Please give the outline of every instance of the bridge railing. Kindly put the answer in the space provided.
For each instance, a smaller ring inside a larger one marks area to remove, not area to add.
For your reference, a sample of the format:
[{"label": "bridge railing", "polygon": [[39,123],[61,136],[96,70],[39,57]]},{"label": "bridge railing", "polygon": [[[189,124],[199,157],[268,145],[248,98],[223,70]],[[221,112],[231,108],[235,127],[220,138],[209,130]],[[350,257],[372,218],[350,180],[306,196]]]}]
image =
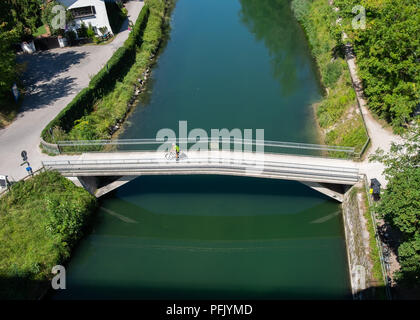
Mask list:
[{"label": "bridge railing", "polygon": [[174,140],[168,139],[126,139],[104,140],[88,140],[66,141],[57,141],[57,147],[60,153],[104,152],[141,151],[156,151],[164,142],[170,147],[171,142],[177,142],[182,150],[188,150],[192,147],[206,148],[209,150],[229,150],[253,152],[258,152],[288,154],[341,158],[352,158],[356,157],[355,148],[351,147],[333,146],[303,143],[273,141],[269,140],[237,139],[232,137],[229,139],[179,139]]}]

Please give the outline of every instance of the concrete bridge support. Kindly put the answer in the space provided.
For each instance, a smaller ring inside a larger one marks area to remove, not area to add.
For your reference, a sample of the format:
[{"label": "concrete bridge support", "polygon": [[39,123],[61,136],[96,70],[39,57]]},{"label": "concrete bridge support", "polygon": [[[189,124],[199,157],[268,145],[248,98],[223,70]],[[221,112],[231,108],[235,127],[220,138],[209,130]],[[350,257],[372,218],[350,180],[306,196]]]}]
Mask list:
[{"label": "concrete bridge support", "polygon": [[[133,175],[127,175],[123,176],[116,176],[111,178],[107,176],[105,180],[104,177],[87,176],[69,177],[67,178],[70,180],[76,185],[85,189],[94,196],[98,198],[116,189],[138,177]],[[338,184],[322,183],[306,181],[299,181],[309,187],[340,202],[343,202],[345,193],[352,185],[342,185]]]},{"label": "concrete bridge support", "polygon": [[352,185],[343,185],[337,184],[323,183],[313,182],[299,181],[302,183],[313,189],[330,197],[340,202],[344,202],[344,196],[347,191],[351,186]]},{"label": "concrete bridge support", "polygon": [[67,178],[72,181],[75,185],[83,188],[93,195],[98,198],[108,193],[129,182],[136,178],[138,176],[130,176],[122,176],[112,177],[115,179],[107,179],[104,181],[103,177],[88,176],[68,177]]},{"label": "concrete bridge support", "polygon": [[97,177],[93,176],[81,176],[79,177],[67,177],[68,179],[72,181],[75,185],[83,188],[93,195],[95,195],[95,194],[97,190],[98,181]]}]

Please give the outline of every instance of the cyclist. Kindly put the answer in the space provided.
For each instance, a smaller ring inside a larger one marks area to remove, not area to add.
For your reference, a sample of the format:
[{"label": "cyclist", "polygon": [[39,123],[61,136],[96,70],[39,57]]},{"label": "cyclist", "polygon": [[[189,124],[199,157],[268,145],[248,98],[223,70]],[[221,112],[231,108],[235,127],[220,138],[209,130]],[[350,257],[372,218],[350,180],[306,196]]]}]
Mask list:
[{"label": "cyclist", "polygon": [[176,152],[176,160],[180,159],[179,158],[179,155],[180,149],[178,145],[174,143],[172,143],[172,150]]}]

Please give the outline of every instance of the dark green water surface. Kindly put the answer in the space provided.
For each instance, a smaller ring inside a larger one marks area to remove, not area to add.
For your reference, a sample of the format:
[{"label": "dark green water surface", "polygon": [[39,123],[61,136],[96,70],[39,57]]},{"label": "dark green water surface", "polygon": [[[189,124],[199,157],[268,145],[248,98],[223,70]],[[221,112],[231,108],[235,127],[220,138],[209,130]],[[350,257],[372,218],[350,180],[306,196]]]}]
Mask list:
[{"label": "dark green water surface", "polygon": [[265,129],[265,140],[305,142],[316,142],[315,122],[310,105],[319,99],[321,95],[316,72],[304,34],[292,14],[288,0],[178,0],[172,15],[170,38],[158,61],[157,66],[153,70],[149,88],[150,94],[145,95],[137,109],[133,112],[122,138],[154,138],[157,131],[163,128],[171,128],[178,132],[178,120],[188,120],[188,129],[203,128],[209,133],[212,128]]},{"label": "dark green water surface", "polygon": [[[58,299],[117,298],[189,298],[198,299],[213,298],[302,299],[349,298],[350,294],[341,210],[339,204],[297,182],[225,176],[143,176],[125,185],[103,199],[92,231],[75,251],[67,268],[67,289],[52,296]],[[310,105],[321,96],[316,73],[304,35],[291,14],[289,0],[179,0],[172,14],[170,38],[162,51],[152,74],[150,89],[130,118],[121,138],[153,138],[159,129],[167,127],[177,131],[179,120],[187,120],[189,129],[202,128],[208,132],[212,128],[265,129],[265,139],[316,143],[316,130]]]}]

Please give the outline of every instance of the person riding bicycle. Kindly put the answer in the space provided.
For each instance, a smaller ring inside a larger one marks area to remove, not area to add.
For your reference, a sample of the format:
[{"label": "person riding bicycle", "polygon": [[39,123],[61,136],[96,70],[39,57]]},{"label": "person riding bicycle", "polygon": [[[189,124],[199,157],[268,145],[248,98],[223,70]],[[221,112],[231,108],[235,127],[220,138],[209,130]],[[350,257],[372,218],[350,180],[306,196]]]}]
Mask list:
[{"label": "person riding bicycle", "polygon": [[172,150],[176,152],[176,157],[177,161],[179,159],[179,155],[180,149],[178,145],[174,143],[172,143]]}]

